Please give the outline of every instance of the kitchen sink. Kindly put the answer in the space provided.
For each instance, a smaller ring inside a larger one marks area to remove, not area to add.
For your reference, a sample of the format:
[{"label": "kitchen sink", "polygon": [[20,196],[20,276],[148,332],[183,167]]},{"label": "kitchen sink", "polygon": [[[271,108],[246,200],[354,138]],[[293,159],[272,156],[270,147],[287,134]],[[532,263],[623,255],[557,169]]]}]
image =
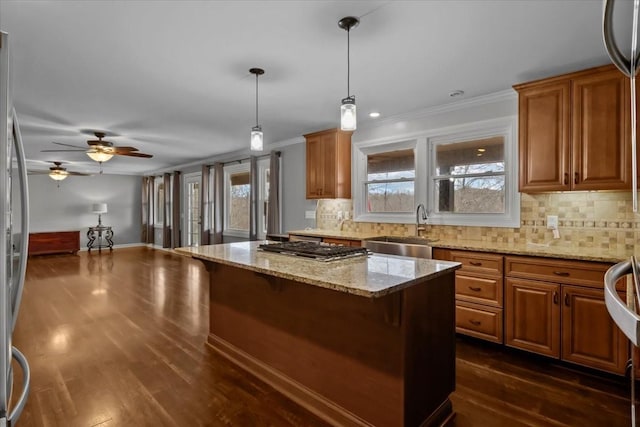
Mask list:
[{"label": "kitchen sink", "polygon": [[423,258],[432,258],[432,248],[430,244],[438,240],[419,237],[382,236],[362,240],[363,246],[373,252],[395,255]]}]

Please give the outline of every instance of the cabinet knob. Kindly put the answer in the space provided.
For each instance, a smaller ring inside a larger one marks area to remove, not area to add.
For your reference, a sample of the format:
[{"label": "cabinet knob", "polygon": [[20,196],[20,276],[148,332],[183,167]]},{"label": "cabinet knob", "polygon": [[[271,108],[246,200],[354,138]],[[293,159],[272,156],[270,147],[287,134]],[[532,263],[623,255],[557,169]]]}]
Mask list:
[{"label": "cabinet knob", "polygon": [[554,291],[553,294],[553,302],[554,304],[558,304],[559,302],[559,296],[557,291]]}]

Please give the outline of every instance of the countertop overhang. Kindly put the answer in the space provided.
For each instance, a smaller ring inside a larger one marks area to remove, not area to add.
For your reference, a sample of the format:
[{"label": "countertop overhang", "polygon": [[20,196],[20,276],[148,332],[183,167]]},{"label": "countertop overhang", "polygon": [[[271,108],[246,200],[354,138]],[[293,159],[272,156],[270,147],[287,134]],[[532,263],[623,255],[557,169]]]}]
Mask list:
[{"label": "countertop overhang", "polygon": [[201,260],[233,266],[260,273],[346,293],[372,298],[381,297],[414,285],[452,272],[460,267],[460,263],[437,260],[386,255],[374,253],[368,256],[325,262],[293,256],[265,252],[258,249],[259,244],[268,243],[264,241],[254,241],[192,247],[175,248],[176,252]]}]

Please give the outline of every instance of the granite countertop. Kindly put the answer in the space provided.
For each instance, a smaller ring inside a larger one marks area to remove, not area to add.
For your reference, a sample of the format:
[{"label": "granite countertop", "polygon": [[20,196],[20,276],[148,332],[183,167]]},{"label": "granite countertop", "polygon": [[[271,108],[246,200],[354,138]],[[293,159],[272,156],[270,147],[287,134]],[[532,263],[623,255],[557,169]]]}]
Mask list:
[{"label": "granite countertop", "polygon": [[199,259],[228,265],[338,291],[373,298],[383,296],[411,286],[426,279],[432,279],[451,272],[460,267],[459,263],[444,261],[376,254],[361,257],[325,262],[257,250],[258,245],[267,242],[263,241],[253,241],[195,247],[176,248],[176,252]]},{"label": "granite countertop", "polygon": [[[454,239],[450,240],[442,239],[430,243],[430,246],[437,248],[480,251],[514,255],[536,256],[587,261],[605,262],[616,263],[628,259],[633,253],[633,249],[619,248],[621,249],[585,247],[570,244],[558,240],[554,240],[543,244],[537,243],[522,243],[490,242],[484,241]],[[380,236],[372,232],[340,231],[332,230],[312,229],[314,230],[303,230],[289,231],[290,234],[359,240],[367,239]]]}]

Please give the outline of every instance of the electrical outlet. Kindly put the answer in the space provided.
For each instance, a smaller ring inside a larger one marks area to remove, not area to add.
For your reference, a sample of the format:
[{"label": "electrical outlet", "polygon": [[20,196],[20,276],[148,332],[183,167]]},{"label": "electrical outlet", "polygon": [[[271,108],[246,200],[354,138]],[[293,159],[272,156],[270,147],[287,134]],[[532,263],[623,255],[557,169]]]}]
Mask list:
[{"label": "electrical outlet", "polygon": [[315,219],[316,217],[316,212],[313,210],[309,211],[305,211],[305,219]]},{"label": "electrical outlet", "polygon": [[549,215],[546,217],[546,221],[547,229],[553,229],[557,230],[558,228],[558,216],[556,215]]},{"label": "electrical outlet", "polygon": [[339,220],[343,220],[343,211],[338,211],[337,214],[337,219]]}]

